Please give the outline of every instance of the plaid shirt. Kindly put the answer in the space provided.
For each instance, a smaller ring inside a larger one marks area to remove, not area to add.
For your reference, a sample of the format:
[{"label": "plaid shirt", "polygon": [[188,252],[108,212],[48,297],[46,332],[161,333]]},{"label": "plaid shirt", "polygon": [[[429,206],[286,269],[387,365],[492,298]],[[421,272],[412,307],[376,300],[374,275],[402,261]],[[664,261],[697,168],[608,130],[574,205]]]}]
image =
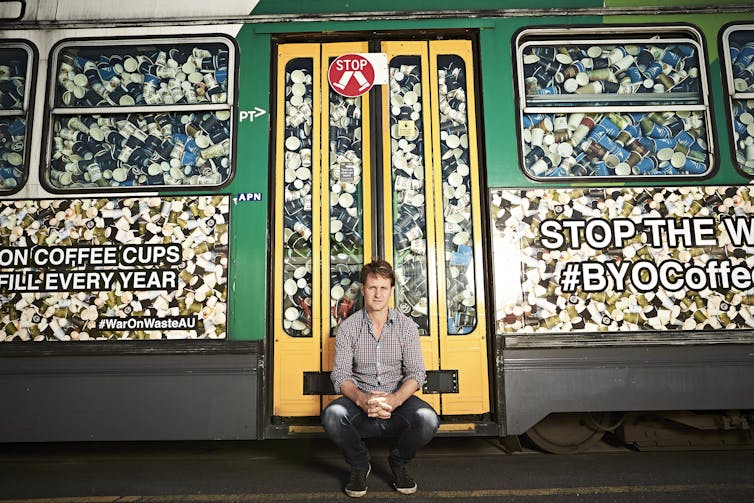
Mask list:
[{"label": "plaid shirt", "polygon": [[379,341],[375,337],[371,321],[367,315],[366,310],[362,308],[341,323],[337,328],[335,360],[331,379],[338,394],[344,381],[350,380],[363,392],[382,391],[389,393],[395,392],[406,379],[415,379],[421,388],[425,380],[425,371],[417,326],[413,321],[398,311],[389,308],[388,317]]}]

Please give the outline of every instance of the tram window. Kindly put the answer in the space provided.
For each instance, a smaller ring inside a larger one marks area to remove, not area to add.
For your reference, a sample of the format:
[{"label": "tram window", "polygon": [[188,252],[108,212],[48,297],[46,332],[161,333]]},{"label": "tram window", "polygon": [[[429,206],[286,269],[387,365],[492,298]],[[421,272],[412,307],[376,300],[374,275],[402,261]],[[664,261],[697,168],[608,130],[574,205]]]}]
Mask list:
[{"label": "tram window", "polygon": [[283,327],[288,335],[295,337],[312,337],[312,317],[314,310],[312,290],[313,272],[312,168],[313,86],[313,61],[309,58],[297,58],[288,62],[285,69],[286,105],[285,109],[284,156],[285,167],[283,183],[284,192],[283,291]]},{"label": "tram window", "polygon": [[729,98],[730,116],[732,124],[733,158],[736,166],[740,172],[750,177],[754,177],[754,25],[734,25],[727,27],[722,36],[724,61],[727,93]]},{"label": "tram window", "polygon": [[600,34],[600,29],[526,30],[517,37],[517,54],[522,166],[527,176],[537,180],[570,179],[574,178],[697,177],[708,175],[713,168],[713,161],[706,70],[700,36],[690,28],[623,28],[621,36]]},{"label": "tram window", "polygon": [[216,187],[227,183],[232,175],[233,132],[232,125],[235,72],[235,45],[226,37],[213,36],[169,41],[162,39],[96,40],[71,40],[58,45],[52,52],[54,82],[50,82],[49,105],[51,116],[48,134],[48,167],[41,178],[54,193],[71,190],[118,188]]},{"label": "tram window", "polygon": [[31,90],[32,72],[36,52],[29,44],[17,42],[2,42],[0,46],[0,194],[10,194],[19,190],[26,179],[28,171],[27,144],[31,105]]},{"label": "tram window", "polygon": [[421,56],[401,55],[392,58],[389,64],[390,92],[391,175],[392,187],[394,195],[392,213],[394,222],[393,255],[396,274],[395,303],[399,310],[411,318],[418,326],[421,335],[429,335],[429,320],[428,316],[429,294],[427,279],[428,266],[426,237],[427,231],[424,156],[425,128],[421,111],[426,105],[422,90],[423,76]]},{"label": "tram window", "polygon": [[329,136],[329,156],[331,167],[329,179],[330,231],[330,314],[331,337],[335,337],[338,324],[361,308],[360,285],[359,278],[364,259],[364,151],[362,137],[362,125],[367,114],[362,97],[345,97],[330,87],[327,94],[328,98],[327,109]]},{"label": "tram window", "polygon": [[440,55],[437,62],[438,74],[442,180],[445,254],[447,311],[449,335],[459,335],[471,333],[477,324],[474,272],[474,244],[471,187],[470,156],[468,130],[468,112],[466,108],[467,71],[464,59],[456,55]]}]

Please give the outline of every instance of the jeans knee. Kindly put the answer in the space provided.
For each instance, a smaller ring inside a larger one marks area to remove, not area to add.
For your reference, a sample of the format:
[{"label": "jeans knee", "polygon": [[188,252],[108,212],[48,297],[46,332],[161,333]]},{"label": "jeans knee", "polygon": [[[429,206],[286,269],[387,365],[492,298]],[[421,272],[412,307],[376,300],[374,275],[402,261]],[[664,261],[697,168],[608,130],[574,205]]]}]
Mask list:
[{"label": "jeans knee", "polygon": [[324,428],[327,432],[337,432],[344,424],[348,414],[347,409],[341,405],[337,404],[332,404],[324,409],[321,415],[321,421]]},{"label": "jeans knee", "polygon": [[435,434],[439,427],[439,419],[436,413],[432,408],[423,407],[416,410],[417,425],[423,437],[430,438]]}]

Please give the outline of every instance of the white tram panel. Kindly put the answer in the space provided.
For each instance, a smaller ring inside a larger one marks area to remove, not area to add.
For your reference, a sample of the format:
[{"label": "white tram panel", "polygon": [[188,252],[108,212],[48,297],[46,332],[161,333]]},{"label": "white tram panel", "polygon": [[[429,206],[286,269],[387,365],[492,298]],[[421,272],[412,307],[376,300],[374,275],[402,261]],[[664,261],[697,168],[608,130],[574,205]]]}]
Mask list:
[{"label": "white tram panel", "polygon": [[[183,0],[179,1],[151,0],[131,0],[124,2],[93,0],[26,0],[25,21],[70,21],[93,20],[191,18],[213,16],[248,15],[257,4],[259,0],[224,0],[220,2],[208,2],[204,0]],[[8,7],[11,15],[14,11],[13,7]]]},{"label": "white tram panel", "polygon": [[[186,37],[187,27],[178,25],[153,27],[131,27],[125,28],[109,27],[105,26],[100,28],[0,30],[0,39],[14,39],[27,40],[36,45],[39,52],[39,62],[37,68],[30,68],[29,73],[36,72],[36,89],[31,91],[35,93],[34,108],[30,114],[31,127],[26,129],[32,134],[28,155],[28,177],[25,185],[11,196],[15,199],[56,197],[44,188],[40,181],[40,167],[47,171],[48,159],[41,158],[48,135],[46,128],[50,113],[45,106],[49,84],[49,56],[53,47],[58,43],[67,39],[94,38],[117,41],[122,38],[155,37],[176,36],[176,43],[180,43],[182,39],[211,34],[225,34],[234,38],[241,29],[242,24],[226,24],[190,26],[190,36]],[[145,188],[143,192],[129,192],[133,195],[142,194],[153,194],[164,187]],[[99,194],[87,193],[93,197],[112,195],[112,188]],[[236,66],[234,61],[229,67]]]}]

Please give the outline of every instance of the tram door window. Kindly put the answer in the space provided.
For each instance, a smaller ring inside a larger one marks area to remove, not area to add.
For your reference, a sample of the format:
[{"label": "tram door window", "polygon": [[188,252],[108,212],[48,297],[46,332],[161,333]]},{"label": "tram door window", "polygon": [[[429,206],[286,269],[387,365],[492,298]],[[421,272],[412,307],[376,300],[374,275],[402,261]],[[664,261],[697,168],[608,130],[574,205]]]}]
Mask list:
[{"label": "tram door window", "polygon": [[428,367],[458,371],[458,393],[443,393],[440,397],[443,414],[483,413],[488,407],[488,390],[483,292],[479,282],[481,277],[481,234],[479,216],[479,191],[472,51],[469,41],[433,41],[426,43],[385,42],[381,49],[388,54],[389,84],[383,88],[385,181],[386,207],[385,226],[386,254],[394,263],[398,278],[395,297],[396,307],[415,320],[424,336],[424,357]]},{"label": "tram door window", "polygon": [[276,86],[278,93],[276,107],[275,199],[278,210],[275,227],[273,314],[274,359],[273,406],[275,415],[298,416],[317,415],[321,400],[318,395],[304,394],[303,373],[321,370],[320,356],[322,335],[320,301],[322,292],[320,267],[321,245],[319,237],[321,178],[319,138],[320,134],[320,119],[315,112],[320,110],[319,80],[320,72],[320,47],[316,44],[289,44],[278,48]]},{"label": "tram door window", "polygon": [[308,391],[303,374],[319,374],[322,382],[332,369],[336,325],[361,307],[359,273],[362,265],[380,253],[393,263],[397,276],[394,306],[418,324],[427,371],[448,371],[456,385],[454,389],[426,389],[422,396],[444,414],[477,414],[489,411],[485,309],[482,287],[481,233],[472,50],[470,41],[428,41],[419,42],[383,42],[379,50],[387,55],[389,82],[358,98],[346,98],[329,87],[326,74],[331,61],[343,54],[369,52],[367,43],[285,44],[278,46],[276,157],[276,185],[275,270],[273,414],[277,416],[312,416],[335,397]]},{"label": "tram door window", "polygon": [[21,189],[28,175],[27,141],[31,137],[28,133],[32,98],[33,68],[35,68],[36,50],[26,42],[9,42],[0,43],[0,195],[6,195],[14,193]]},{"label": "tram door window", "polygon": [[741,173],[748,177],[754,176],[754,25],[748,24],[737,24],[728,27],[722,34],[722,42],[724,49],[722,56],[724,64],[726,80],[725,87],[729,101],[730,118],[732,123],[733,158],[736,166]]}]

